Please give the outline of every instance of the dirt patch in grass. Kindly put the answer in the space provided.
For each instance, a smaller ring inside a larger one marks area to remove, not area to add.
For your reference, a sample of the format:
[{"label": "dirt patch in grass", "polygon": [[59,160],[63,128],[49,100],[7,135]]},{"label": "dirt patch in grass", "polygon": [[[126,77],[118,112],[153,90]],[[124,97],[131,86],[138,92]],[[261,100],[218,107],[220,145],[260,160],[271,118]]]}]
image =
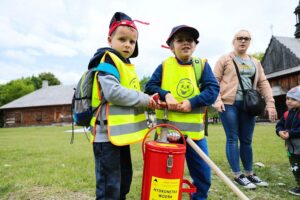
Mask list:
[{"label": "dirt patch in grass", "polygon": [[39,187],[25,188],[22,190],[10,193],[6,195],[7,196],[1,199],[2,200],[91,200],[95,198],[93,197],[92,197],[87,194],[79,192],[68,191],[56,189],[51,187],[43,187],[37,186]]}]

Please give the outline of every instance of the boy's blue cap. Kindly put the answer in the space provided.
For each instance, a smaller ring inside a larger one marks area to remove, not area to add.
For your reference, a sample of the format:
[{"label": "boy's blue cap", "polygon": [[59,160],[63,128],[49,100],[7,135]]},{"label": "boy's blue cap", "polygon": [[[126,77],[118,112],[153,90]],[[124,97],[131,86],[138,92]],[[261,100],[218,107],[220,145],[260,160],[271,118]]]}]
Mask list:
[{"label": "boy's blue cap", "polygon": [[298,86],[297,86],[289,90],[286,96],[290,98],[292,98],[300,102],[300,85]]},{"label": "boy's blue cap", "polygon": [[[138,31],[136,26],[134,22],[129,16],[124,13],[120,12],[116,12],[113,16],[110,22],[109,27],[109,37],[113,33],[118,26],[128,26],[133,28]],[[136,42],[135,48],[133,54],[129,57],[132,58],[137,57],[138,55],[138,42]]]},{"label": "boy's blue cap", "polygon": [[170,45],[171,43],[174,38],[175,34],[179,32],[179,31],[183,31],[191,33],[193,38],[196,43],[197,44],[198,44],[199,32],[195,28],[185,25],[181,25],[174,27],[171,32],[166,42],[170,47]]}]

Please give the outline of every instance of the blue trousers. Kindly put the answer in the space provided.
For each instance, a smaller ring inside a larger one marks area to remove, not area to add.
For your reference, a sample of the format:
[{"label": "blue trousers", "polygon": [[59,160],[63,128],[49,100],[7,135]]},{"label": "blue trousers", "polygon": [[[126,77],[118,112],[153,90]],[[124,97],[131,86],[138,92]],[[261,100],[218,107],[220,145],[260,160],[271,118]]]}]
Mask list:
[{"label": "blue trousers", "polygon": [[235,101],[234,105],[225,105],[225,111],[219,113],[223,126],[226,136],[226,156],[233,173],[237,175],[241,173],[240,164],[240,158],[244,168],[245,173],[251,173],[252,171],[253,156],[252,147],[252,141],[255,124],[255,117],[250,115],[243,111],[242,105],[243,101]]},{"label": "blue trousers", "polygon": [[[186,159],[186,160],[190,175],[193,179],[193,183],[196,187],[197,188],[197,192],[192,194],[192,199],[195,200],[206,200],[208,196],[208,191],[211,185],[211,170],[209,166],[206,163],[194,150],[191,146],[187,144]],[[194,140],[194,141],[207,156],[208,154],[208,148],[206,138],[201,139],[203,140]]]},{"label": "blue trousers", "polygon": [[126,194],[129,193],[131,183],[132,179],[132,166],[130,152],[130,146],[116,146],[108,142],[103,143],[94,143],[93,147],[95,162],[96,186],[96,200],[126,200]]}]

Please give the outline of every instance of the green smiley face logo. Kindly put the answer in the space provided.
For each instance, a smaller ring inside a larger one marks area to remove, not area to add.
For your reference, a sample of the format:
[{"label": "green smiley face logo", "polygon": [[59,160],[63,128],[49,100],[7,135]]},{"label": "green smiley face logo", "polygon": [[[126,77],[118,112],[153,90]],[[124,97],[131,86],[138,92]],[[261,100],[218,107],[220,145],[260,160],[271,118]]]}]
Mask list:
[{"label": "green smiley face logo", "polygon": [[137,84],[137,78],[133,78],[130,82],[130,87],[134,89],[138,89]]},{"label": "green smiley face logo", "polygon": [[194,88],[193,84],[192,84],[190,79],[185,78],[180,80],[178,85],[177,86],[177,94],[181,97],[185,98],[189,97],[193,94],[194,90]]}]

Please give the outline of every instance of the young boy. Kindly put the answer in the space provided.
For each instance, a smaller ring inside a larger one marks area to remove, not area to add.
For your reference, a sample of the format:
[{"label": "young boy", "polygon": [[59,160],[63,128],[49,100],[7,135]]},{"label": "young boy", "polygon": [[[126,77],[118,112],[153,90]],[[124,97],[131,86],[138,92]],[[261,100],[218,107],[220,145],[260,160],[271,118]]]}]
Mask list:
[{"label": "young boy", "polygon": [[[186,135],[193,139],[196,144],[208,155],[208,149],[206,140],[204,136],[204,130],[203,115],[204,107],[213,104],[217,97],[219,92],[219,86],[213,74],[209,64],[206,62],[202,64],[203,71],[200,80],[196,80],[193,66],[192,55],[198,42],[199,33],[195,28],[184,25],[180,25],[173,28],[169,37],[166,42],[174,55],[165,60],[159,65],[146,85],[146,93],[151,94],[158,93],[161,99],[166,102],[168,109],[168,117],[169,123],[174,125]],[[206,199],[208,195],[208,191],[211,184],[211,172],[209,167],[199,155],[187,144],[186,159],[189,171],[194,183],[197,188],[197,192],[192,195],[194,200]],[[158,109],[156,112],[158,123],[163,119],[163,111]],[[201,86],[198,88],[199,82]]]},{"label": "young boy", "polygon": [[155,102],[152,97],[140,92],[140,87],[137,75],[134,66],[130,62],[129,58],[138,56],[138,44],[137,46],[138,33],[137,28],[132,19],[124,13],[116,12],[113,16],[109,25],[108,42],[110,48],[99,48],[89,63],[89,68],[96,68],[97,73],[94,78],[92,98],[92,108],[98,108],[90,124],[92,128],[93,140],[93,147],[95,162],[96,184],[96,199],[106,200],[107,199],[122,200],[126,198],[126,194],[129,192],[132,179],[132,167],[129,144],[137,142],[142,140],[147,131],[147,127],[146,118],[144,112],[145,107],[154,108]]},{"label": "young boy", "polygon": [[288,192],[294,195],[300,196],[300,168],[299,170],[300,164],[300,86],[297,86],[288,91],[286,98],[286,104],[289,110],[285,112],[284,115],[276,125],[276,132],[278,136],[282,138],[285,142],[287,148],[290,165],[298,187],[293,188]]}]

